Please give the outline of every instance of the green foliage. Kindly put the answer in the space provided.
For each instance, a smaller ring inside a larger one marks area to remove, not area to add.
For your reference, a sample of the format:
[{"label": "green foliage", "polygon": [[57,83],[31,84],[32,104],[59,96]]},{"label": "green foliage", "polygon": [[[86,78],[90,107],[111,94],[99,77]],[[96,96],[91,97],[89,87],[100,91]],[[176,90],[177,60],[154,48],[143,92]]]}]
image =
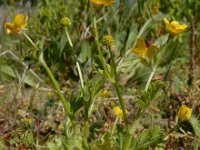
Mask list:
[{"label": "green foliage", "polygon": [[[2,73],[3,74],[5,79],[9,79],[11,77],[17,80],[20,80],[19,74],[18,70],[17,70],[13,68],[8,65],[4,64],[6,65],[1,65]],[[24,82],[28,85],[34,87],[36,87],[37,84],[35,80],[36,80],[34,76],[29,73],[26,73],[24,77],[23,82]]]},{"label": "green foliage", "polygon": [[[112,6],[103,7],[94,5],[90,0],[61,0],[57,1],[45,0],[36,2],[29,10],[16,1],[16,5],[4,1],[6,10],[5,14],[9,14],[10,20],[14,20],[15,12],[27,12],[29,19],[26,29],[20,34],[6,34],[6,30],[2,30],[0,38],[0,83],[1,108],[0,113],[0,124],[1,132],[0,149],[44,149],[54,150],[92,149],[101,150],[156,149],[160,144],[163,149],[182,149],[181,140],[186,149],[198,149],[199,145],[199,106],[199,61],[198,57],[200,45],[198,45],[200,24],[199,19],[200,2],[194,0],[184,1],[168,0],[170,1],[151,0],[147,1],[143,0],[116,0]],[[136,46],[137,38],[143,38],[147,49],[152,46],[157,46],[158,48],[152,61],[148,61],[132,53],[132,48]],[[178,108],[178,103],[183,103],[194,108],[192,117],[189,124],[182,122],[180,131],[176,132],[176,122],[175,118]],[[170,20],[189,25],[187,31],[176,35],[170,35],[163,21],[166,16]],[[25,110],[27,116],[34,120],[31,125],[26,125],[17,113],[19,109]],[[105,46],[102,42],[102,38],[106,35],[113,37],[114,41],[113,45]],[[118,117],[112,109],[118,105],[123,113],[123,118]],[[69,18],[71,23],[64,27],[60,25],[60,20],[65,17]],[[195,57],[191,57],[192,44],[196,46]],[[183,139],[177,136],[182,129],[186,131]],[[191,28],[192,16],[194,20],[195,30],[193,34]],[[189,86],[188,81],[193,72],[194,77]],[[196,42],[192,43],[192,34],[196,37]],[[106,95],[101,94],[105,89],[109,93]],[[8,19],[2,15],[3,21]],[[29,40],[23,33],[27,33]],[[193,60],[195,64],[192,69]],[[72,45],[68,40],[71,39]],[[16,89],[11,86],[15,85]]]},{"label": "green foliage", "polygon": [[74,128],[73,128],[70,126],[66,126],[66,131],[65,136],[56,136],[48,142],[47,143],[47,148],[50,150],[54,149],[57,150],[73,150],[71,149],[83,150],[82,145],[82,140],[80,131],[80,127],[78,126],[77,126]]},{"label": "green foliage", "polygon": [[82,107],[83,107],[85,103],[83,97],[81,96],[77,96],[77,93],[75,97],[75,95],[71,95],[70,99],[71,103],[70,102],[72,110],[74,114]]},{"label": "green foliage", "polygon": [[0,140],[0,150],[6,149],[5,148],[3,140]]},{"label": "green foliage", "polygon": [[196,136],[200,136],[200,129],[199,131],[200,126],[199,121],[194,117],[192,117],[190,121],[196,135]]},{"label": "green foliage", "polygon": [[53,138],[55,139],[51,142],[48,142],[47,144],[47,148],[50,150],[54,149],[55,150],[64,150],[64,148],[62,148],[62,142],[60,138]]},{"label": "green foliage", "polygon": [[80,126],[77,126],[73,129],[71,129],[71,132],[69,127],[67,130],[70,130],[68,131],[66,131],[66,136],[64,141],[63,142],[65,143],[63,143],[65,147],[65,149],[70,150],[72,149],[83,150],[82,145],[82,138],[80,128]]},{"label": "green foliage", "polygon": [[81,52],[79,56],[79,60],[82,64],[83,63],[87,61],[91,61],[92,50],[91,47],[87,41],[83,41],[82,45],[81,46]]},{"label": "green foliage", "polygon": [[102,136],[100,140],[92,142],[91,145],[90,149],[102,150],[106,150],[110,149],[117,150],[119,149],[117,145],[116,144],[115,142],[114,144],[110,134],[108,133],[106,133],[106,134]]},{"label": "green foliage", "polygon": [[149,106],[149,105],[156,97],[160,89],[162,89],[164,86],[162,82],[155,82],[153,83],[152,83],[148,90],[149,91],[141,91],[141,93],[138,99],[139,99],[138,103],[141,108],[144,109],[148,106]]},{"label": "green foliage", "polygon": [[33,133],[29,131],[26,131],[23,137],[23,140],[25,145],[30,148],[34,146],[35,145],[35,141],[33,135]]},{"label": "green foliage", "polygon": [[160,127],[159,126],[155,126],[155,127],[149,129],[145,131],[138,135],[138,137],[136,141],[134,141],[134,149],[136,149],[136,150],[148,148],[149,146],[153,146],[158,144],[158,143],[162,142],[162,136],[163,138]]}]

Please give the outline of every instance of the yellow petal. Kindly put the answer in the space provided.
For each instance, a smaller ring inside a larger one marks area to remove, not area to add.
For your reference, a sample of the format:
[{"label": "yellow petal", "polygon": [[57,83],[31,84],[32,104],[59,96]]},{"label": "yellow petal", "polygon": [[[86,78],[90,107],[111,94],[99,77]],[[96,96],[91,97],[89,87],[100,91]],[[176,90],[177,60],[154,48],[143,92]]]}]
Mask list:
[{"label": "yellow petal", "polygon": [[144,40],[145,39],[139,38],[138,38],[136,42],[136,46],[135,47],[143,51],[146,49],[146,44]]},{"label": "yellow petal", "polygon": [[19,27],[24,23],[24,15],[23,14],[19,14],[15,16],[14,20],[14,24]]},{"label": "yellow petal", "polygon": [[177,30],[180,32],[182,32],[186,30],[188,26],[185,24],[182,25],[181,24]]},{"label": "yellow petal", "polygon": [[141,56],[142,55],[142,51],[140,49],[136,48],[132,48],[132,52],[138,56]]},{"label": "yellow petal", "polygon": [[27,23],[28,19],[28,17],[23,15],[24,14],[17,14],[14,19],[14,25],[17,25],[15,26],[22,28],[20,27],[25,27]]},{"label": "yellow petal", "polygon": [[104,5],[106,6],[110,6],[111,5],[116,1],[114,0],[104,0]]},{"label": "yellow petal", "polygon": [[172,26],[176,27],[176,28],[180,26],[180,24],[176,21],[172,21],[171,24]]},{"label": "yellow petal", "polygon": [[100,96],[105,97],[109,96],[109,93],[107,89],[105,88],[104,88],[101,94],[100,95]]},{"label": "yellow petal", "polygon": [[180,107],[177,114],[178,118],[182,119],[180,120],[186,120],[184,121],[189,120],[190,117],[192,113],[192,110],[190,108],[183,104],[184,105],[180,105],[182,106]]},{"label": "yellow petal", "polygon": [[168,20],[166,19],[168,18],[164,18],[164,21],[166,25],[169,24],[170,24]]},{"label": "yellow petal", "polygon": [[164,21],[166,25],[167,30],[173,35],[176,35],[177,33],[184,32],[186,30],[187,26],[186,24],[182,24],[182,26],[179,22],[175,21],[172,21],[171,23],[165,18],[164,17]]},{"label": "yellow petal", "polygon": [[93,4],[100,5],[102,5],[103,4],[101,0],[90,0]]},{"label": "yellow petal", "polygon": [[28,15],[26,15],[25,18],[25,22],[24,27],[27,25],[28,21]]},{"label": "yellow petal", "polygon": [[147,49],[146,46],[144,39],[140,38],[138,38],[136,42],[136,46],[132,49],[133,53],[134,53],[139,57],[143,57],[141,56],[145,55]]},{"label": "yellow petal", "polygon": [[183,24],[179,26],[179,29],[186,29],[188,26],[185,24]]},{"label": "yellow petal", "polygon": [[145,54],[148,59],[151,60],[156,54],[159,50],[156,46],[152,46],[148,48]]},{"label": "yellow petal", "polygon": [[4,26],[5,27],[8,34],[13,32],[17,32],[17,30],[14,25],[14,24],[9,23],[5,23]]},{"label": "yellow petal", "polygon": [[89,1],[96,5],[100,5],[107,6],[111,5],[116,1],[114,0],[91,0]]},{"label": "yellow petal", "polygon": [[115,109],[113,110],[115,115],[120,118],[124,117],[123,116],[123,113],[120,107],[117,106],[113,108]]}]

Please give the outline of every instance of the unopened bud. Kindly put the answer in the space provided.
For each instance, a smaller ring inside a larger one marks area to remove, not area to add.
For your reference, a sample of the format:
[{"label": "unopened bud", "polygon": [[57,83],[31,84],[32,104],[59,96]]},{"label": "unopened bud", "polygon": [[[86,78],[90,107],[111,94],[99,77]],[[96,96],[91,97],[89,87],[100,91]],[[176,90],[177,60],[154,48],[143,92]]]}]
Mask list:
[{"label": "unopened bud", "polygon": [[114,44],[114,40],[112,36],[108,35],[106,36],[104,36],[103,39],[103,44],[110,47]]},{"label": "unopened bud", "polygon": [[60,25],[64,27],[69,27],[71,24],[71,22],[69,18],[67,17],[63,17],[60,21]]}]

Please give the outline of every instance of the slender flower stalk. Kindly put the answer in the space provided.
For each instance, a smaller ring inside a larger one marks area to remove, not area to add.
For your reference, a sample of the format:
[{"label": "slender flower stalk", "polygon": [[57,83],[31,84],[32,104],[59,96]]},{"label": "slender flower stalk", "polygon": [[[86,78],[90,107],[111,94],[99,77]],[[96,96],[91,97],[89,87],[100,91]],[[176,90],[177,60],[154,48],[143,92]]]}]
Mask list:
[{"label": "slender flower stalk", "polygon": [[22,32],[22,33],[31,44],[35,49],[36,50],[38,50],[38,47],[36,45],[31,39],[25,32]]},{"label": "slender flower stalk", "polygon": [[111,137],[113,135],[116,129],[116,125],[118,121],[119,117],[116,118],[111,131]]},{"label": "slender flower stalk", "polygon": [[119,77],[116,70],[116,65],[114,61],[114,57],[112,52],[109,46],[109,50],[111,57],[111,59],[113,67],[115,80],[115,84],[114,85],[119,99],[119,103],[121,107],[123,113],[123,117],[125,121],[126,126],[126,130],[128,134],[130,132],[129,130],[129,126],[128,119],[125,107],[122,96],[120,91],[119,82]]},{"label": "slender flower stalk", "polygon": [[46,71],[51,80],[55,87],[58,94],[63,105],[66,112],[71,120],[71,121],[74,125],[75,122],[74,117],[71,111],[69,102],[68,102],[64,96],[61,91],[58,83],[54,77],[51,71],[44,60],[43,55],[43,53],[41,53],[39,57],[39,61]]},{"label": "slender flower stalk", "polygon": [[151,71],[151,72],[149,76],[149,78],[145,86],[145,91],[148,91],[149,86],[152,79],[155,73],[157,66],[158,65],[154,66],[152,70]]},{"label": "slender flower stalk", "polygon": [[97,27],[96,22],[97,24],[96,18],[94,18],[94,29],[95,41],[97,48],[97,49],[99,56],[100,61],[103,67],[105,76],[110,79],[111,79],[109,72],[108,73],[107,65],[102,53],[99,40],[98,35]]},{"label": "slender flower stalk", "polygon": [[[39,63],[43,66],[51,80],[54,86],[55,87],[58,94],[63,105],[65,110],[69,117],[72,123],[75,124],[75,120],[70,108],[70,104],[66,99],[62,93],[61,91],[58,83],[54,77],[51,71],[47,65],[43,57],[43,52],[41,52],[39,58]],[[23,33],[23,34],[27,39],[33,46],[36,50],[38,50],[37,46],[35,44],[31,39],[26,33]]]},{"label": "slender flower stalk", "polygon": [[71,47],[73,47],[73,44],[69,35],[68,30],[68,29],[71,25],[71,20],[67,17],[63,17],[60,21],[60,27],[63,27],[65,31],[68,41]]},{"label": "slender flower stalk", "polygon": [[125,121],[126,135],[123,146],[123,150],[128,150],[129,148],[130,143],[131,141],[131,137],[129,124],[127,115],[127,111],[126,111],[123,99],[120,91],[119,78],[118,74],[117,73],[116,65],[114,61],[114,57],[112,52],[110,48],[112,47],[109,47],[109,51],[111,56],[112,66],[113,64],[114,75],[115,81],[114,85],[118,96],[119,102],[120,105],[123,113],[123,117]]},{"label": "slender flower stalk", "polygon": [[84,90],[84,85],[82,73],[80,67],[79,63],[77,61],[76,64],[78,71],[79,77],[81,82],[81,86]]},{"label": "slender flower stalk", "polygon": [[69,35],[67,28],[65,28],[66,35],[70,46],[73,47],[73,44]]},{"label": "slender flower stalk", "polygon": [[[128,150],[129,148],[130,143],[131,139],[130,129],[127,115],[123,99],[121,93],[119,82],[119,77],[117,73],[117,70],[116,65],[114,59],[113,53],[111,51],[111,45],[109,44],[113,44],[113,41],[110,36],[107,36],[106,39],[109,39],[109,42],[106,42],[109,50],[109,52],[111,56],[111,61],[114,72],[114,81],[112,82],[116,90],[118,97],[119,103],[123,113],[123,117],[125,121],[126,135],[123,146],[123,150]],[[100,46],[98,35],[96,23],[96,18],[94,18],[94,28],[95,40],[97,47],[98,52],[100,60],[104,70],[105,76],[110,77],[110,75],[107,68],[107,65],[103,56],[102,53]]]},{"label": "slender flower stalk", "polygon": [[111,55],[111,58],[113,65],[115,80],[115,81],[114,85],[119,99],[119,103],[121,107],[123,113],[123,117],[125,121],[126,131],[126,137],[125,141],[123,145],[123,150],[128,150],[129,148],[130,143],[131,139],[130,129],[129,125],[128,120],[126,109],[124,103],[124,101],[121,94],[120,89],[119,82],[119,78],[117,72],[117,70],[115,64],[113,55],[110,49],[110,48],[109,46],[109,51]]},{"label": "slender flower stalk", "polygon": [[83,138],[83,145],[84,149],[89,150],[88,143],[87,139],[88,141],[89,130],[89,124],[88,119],[86,120],[84,120],[84,125]]},{"label": "slender flower stalk", "polygon": [[[83,141],[83,145],[84,149],[87,149],[85,150],[89,149],[88,147],[88,143],[87,139],[88,141],[89,129],[89,122],[88,120],[89,116],[88,118],[89,114],[88,116],[89,111],[87,106],[85,106],[84,114],[84,118],[83,133],[83,138],[84,136]],[[81,84],[81,89],[83,97],[85,97],[85,88],[83,80],[83,78],[80,66],[78,62],[76,62],[76,64],[80,80]]]}]

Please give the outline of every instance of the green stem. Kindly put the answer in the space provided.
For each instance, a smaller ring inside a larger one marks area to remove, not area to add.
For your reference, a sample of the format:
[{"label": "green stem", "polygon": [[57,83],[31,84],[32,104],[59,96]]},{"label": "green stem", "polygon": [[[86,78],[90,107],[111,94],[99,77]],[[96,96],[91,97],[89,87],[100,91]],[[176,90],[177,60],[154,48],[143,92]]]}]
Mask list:
[{"label": "green stem", "polygon": [[103,67],[105,75],[106,75],[106,77],[110,78],[110,77],[107,67],[106,62],[104,58],[101,50],[99,41],[97,28],[96,23],[96,21],[97,23],[96,18],[94,18],[94,27],[95,41],[97,47],[98,55],[99,53],[99,58]]},{"label": "green stem", "polygon": [[73,45],[70,37],[68,31],[66,27],[65,29],[66,35],[70,46],[73,47]]},{"label": "green stem", "polygon": [[123,146],[123,150],[131,150],[129,149],[132,138],[131,134],[130,133],[126,133],[126,135]]},{"label": "green stem", "polygon": [[48,66],[47,65],[43,58],[43,53],[41,53],[39,57],[39,61],[42,65],[46,71],[52,82],[55,87],[57,92],[64,107],[64,108],[70,119],[73,124],[75,123],[74,116],[73,116],[71,111],[70,109],[70,105],[69,103],[65,98],[61,92],[58,82],[57,82]]},{"label": "green stem", "polygon": [[120,90],[118,81],[114,81],[117,83],[114,84],[115,86],[116,91],[119,99],[119,103],[121,107],[123,114],[124,119],[125,121],[126,135],[126,139],[124,140],[123,149],[124,150],[128,150],[129,148],[130,143],[131,139],[130,129],[128,121],[128,117],[127,116],[125,107],[122,96]]},{"label": "green stem", "polygon": [[25,32],[22,32],[22,33],[32,45],[37,51],[38,49],[38,47],[36,45]]},{"label": "green stem", "polygon": [[156,70],[156,65],[152,70],[148,80],[145,87],[145,91],[147,91],[151,81]]},{"label": "green stem", "polygon": [[129,133],[130,131],[129,130],[129,126],[128,119],[126,113],[126,111],[122,96],[120,90],[118,82],[117,84],[116,82],[115,87],[119,100],[119,103],[121,107],[123,113],[124,121],[125,119],[126,132]]},{"label": "green stem", "polygon": [[111,137],[114,133],[116,128],[116,124],[117,124],[119,118],[118,117],[116,118],[111,131]]},{"label": "green stem", "polygon": [[83,142],[84,149],[88,150],[89,149],[88,145],[88,141],[86,140],[88,140],[89,126],[88,120],[84,120],[84,129]]},{"label": "green stem", "polygon": [[110,48],[109,46],[109,51],[111,56],[112,66],[113,66],[115,81],[115,85],[114,83],[116,91],[118,96],[120,105],[122,110],[125,121],[126,129],[127,133],[131,132],[129,130],[129,126],[128,119],[125,107],[122,96],[120,91],[119,78],[117,72],[116,65],[114,61],[114,57],[110,49]]},{"label": "green stem", "polygon": [[[69,117],[72,123],[75,124],[75,120],[70,108],[70,104],[65,98],[61,92],[60,88],[58,83],[54,77],[51,71],[44,60],[43,55],[42,51],[39,57],[39,61],[42,65],[46,71],[52,82],[53,83],[60,98],[65,110]],[[27,39],[33,46],[37,51],[38,49],[38,47],[36,45],[24,31],[23,34]]]},{"label": "green stem", "polygon": [[[112,65],[113,63],[114,74],[115,82],[112,82],[114,85],[118,96],[119,102],[120,105],[123,113],[123,117],[125,121],[126,135],[126,139],[124,140],[123,149],[124,150],[128,150],[129,148],[129,147],[131,140],[130,128],[129,127],[128,118],[126,112],[125,106],[123,100],[120,90],[119,79],[117,73],[116,65],[115,64],[113,55],[109,47],[109,50],[111,55]],[[100,60],[104,70],[105,76],[109,78],[109,79],[111,78],[107,68],[106,62],[102,54],[99,41],[98,36],[97,28],[96,24],[96,20],[94,17],[94,28],[95,40],[97,47],[98,52]],[[110,81],[112,81],[111,79]]]},{"label": "green stem", "polygon": [[[145,91],[147,91],[151,81],[153,77],[157,67],[161,59],[162,57],[163,59],[162,55],[164,54],[164,51],[160,51],[162,52],[158,55],[158,58],[155,65],[151,71],[151,73],[145,87]],[[171,38],[169,36],[167,43],[168,43]]]},{"label": "green stem", "polygon": [[114,72],[115,81],[114,85],[118,96],[119,102],[120,105],[122,110],[124,119],[125,121],[126,133],[126,137],[124,141],[123,148],[124,150],[128,150],[129,148],[129,146],[131,141],[131,137],[129,124],[127,115],[125,107],[122,96],[120,91],[119,78],[118,73],[117,75],[117,70],[116,65],[114,61],[114,57],[112,52],[109,46],[109,50],[111,57],[112,64]]},{"label": "green stem", "polygon": [[[89,149],[88,144],[88,140],[87,142],[88,138],[89,129],[88,114],[88,108],[87,103],[84,108],[85,110],[84,115],[84,119],[83,134],[83,139],[82,141],[84,149],[87,149],[85,150]],[[77,61],[76,63],[78,72],[81,84],[81,86],[82,96],[85,97],[85,92],[83,79],[82,74],[79,63]]]},{"label": "green stem", "polygon": [[82,73],[80,67],[79,63],[77,61],[76,64],[79,76],[81,84],[81,88],[84,89],[84,85]]}]

